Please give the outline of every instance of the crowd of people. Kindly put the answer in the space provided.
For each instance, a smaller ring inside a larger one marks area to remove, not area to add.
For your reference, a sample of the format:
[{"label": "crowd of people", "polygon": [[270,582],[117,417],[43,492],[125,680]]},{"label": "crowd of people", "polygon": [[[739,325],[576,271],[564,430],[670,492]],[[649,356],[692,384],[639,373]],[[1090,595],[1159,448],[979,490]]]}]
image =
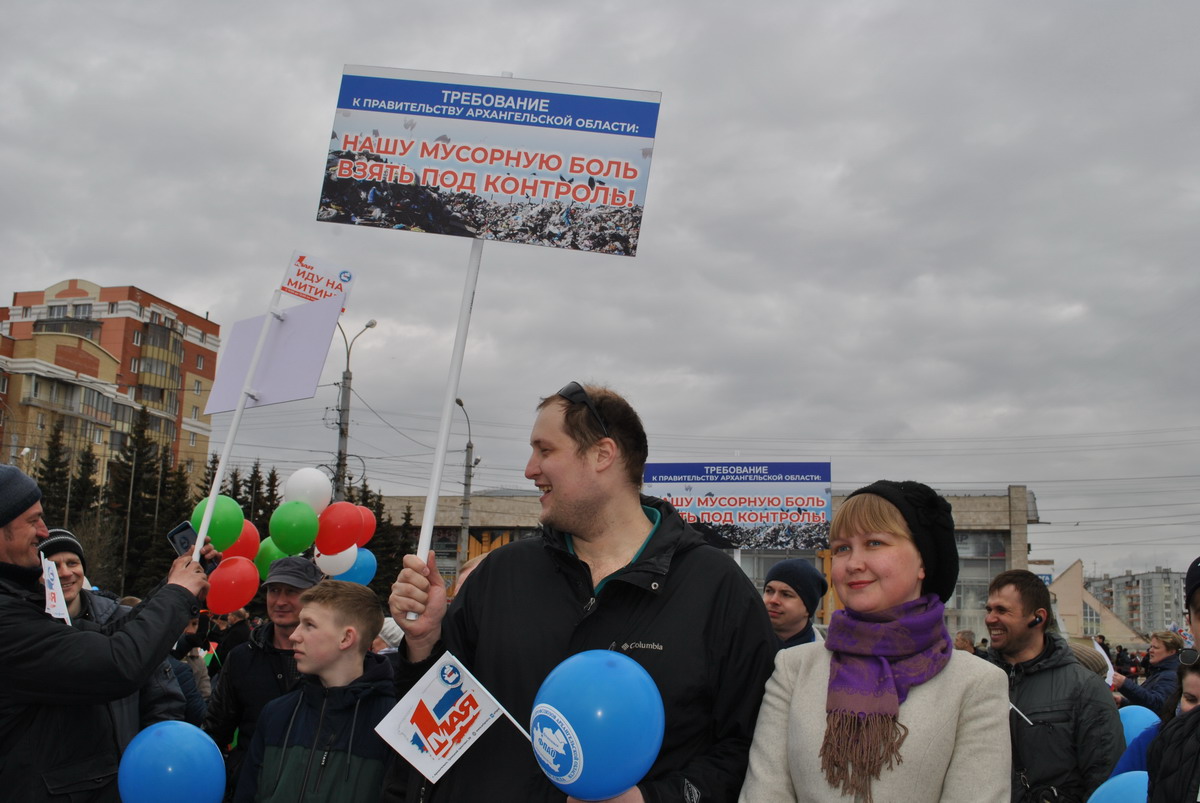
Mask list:
[{"label": "crowd of people", "polygon": [[[208,582],[200,564],[180,556],[162,585],[145,600],[112,600],[86,586],[85,550],[68,531],[47,529],[38,484],[13,466],[0,466],[0,785],[8,799],[27,801],[118,801],[117,772],[123,750],[140,728],[168,718],[199,723],[226,755],[227,801],[573,801],[546,778],[523,731],[502,722],[489,729],[434,784],[406,764],[374,730],[387,711],[447,652],[453,653],[517,721],[528,722],[541,681],[564,659],[589,649],[621,651],[647,670],[662,696],[666,725],[660,751],[642,780],[612,801],[858,801],[1084,801],[1114,772],[1145,768],[1153,801],[1195,800],[1200,772],[1200,660],[1173,632],[1152,634],[1146,671],[1139,679],[1117,671],[1107,683],[1107,662],[1059,633],[1046,583],[1026,570],[1008,570],[991,579],[986,606],[986,650],[970,631],[948,632],[944,607],[956,591],[959,565],[951,505],[921,482],[880,480],[850,493],[829,522],[830,575],[802,559],[783,560],[769,569],[762,589],[667,502],[640,493],[648,439],[635,409],[611,389],[572,382],[538,404],[525,476],[540,490],[542,536],[499,547],[448,590],[432,554],[406,556],[385,608],[365,586],[324,578],[312,560],[298,556],[275,560],[263,584],[267,619],[253,628],[245,611],[230,613],[219,636],[202,613]],[[1126,746],[1118,702],[1150,708],[1162,719]],[[55,565],[70,620],[52,617],[41,582],[43,556]],[[1184,602],[1189,626],[1200,631],[1200,558],[1188,569]],[[842,605],[819,631],[814,621],[831,587]]]}]

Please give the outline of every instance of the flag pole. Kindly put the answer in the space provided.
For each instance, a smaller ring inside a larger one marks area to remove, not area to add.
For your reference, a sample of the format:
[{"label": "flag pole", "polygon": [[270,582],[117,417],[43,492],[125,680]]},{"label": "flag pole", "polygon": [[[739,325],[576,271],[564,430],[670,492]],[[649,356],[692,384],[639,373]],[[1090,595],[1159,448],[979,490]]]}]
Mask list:
[{"label": "flag pole", "polygon": [[[478,238],[473,241],[463,289],[453,350],[442,405],[441,418],[429,486],[424,509],[416,554],[423,559],[427,556],[432,540],[432,535],[440,494],[440,488],[445,462],[451,422],[459,384],[466,342],[480,267],[484,241]],[[407,614],[409,620],[418,618],[414,611]]]}]

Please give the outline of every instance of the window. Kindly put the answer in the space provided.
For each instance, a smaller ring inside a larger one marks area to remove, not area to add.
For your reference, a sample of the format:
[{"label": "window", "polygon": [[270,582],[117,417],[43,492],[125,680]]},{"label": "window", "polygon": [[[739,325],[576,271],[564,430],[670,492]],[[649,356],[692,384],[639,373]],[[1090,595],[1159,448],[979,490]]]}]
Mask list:
[{"label": "window", "polygon": [[65,304],[61,305],[54,304],[48,305],[47,312],[49,318],[65,318],[67,315],[67,307]]},{"label": "window", "polygon": [[46,423],[45,414],[40,412],[37,414],[36,425],[38,430],[44,430],[46,427]]},{"label": "window", "polygon": [[198,354],[196,358],[196,368],[202,370],[204,367],[204,355]]},{"label": "window", "polygon": [[118,310],[118,302],[108,302],[107,308],[108,314],[113,315],[117,314]]},{"label": "window", "polygon": [[189,433],[189,446],[195,447],[197,443],[197,437],[196,433],[192,432],[193,433]]},{"label": "window", "polygon": [[192,406],[191,411],[191,419],[199,419],[200,415],[199,406]]},{"label": "window", "polygon": [[133,332],[132,341],[134,346],[140,346],[142,342],[142,334],[140,330],[136,330]]},{"label": "window", "polygon": [[199,335],[199,342],[202,344],[206,343],[206,332],[200,330]]},{"label": "window", "polygon": [[194,460],[190,458],[185,461],[185,468],[187,473],[192,473],[194,469]]},{"label": "window", "polygon": [[89,302],[84,304],[75,304],[73,308],[73,316],[76,318],[82,318],[84,319],[91,318],[93,305]]},{"label": "window", "polygon": [[0,377],[0,394],[6,394],[8,391],[8,375],[4,375]]},{"label": "window", "polygon": [[32,398],[41,398],[41,383],[38,378],[35,377],[33,381],[32,388]]},{"label": "window", "polygon": [[161,323],[162,317],[158,312],[151,311],[149,317],[150,323],[155,324]]},{"label": "window", "polygon": [[194,395],[200,395],[202,391],[202,386],[201,381],[197,379],[193,384],[193,391]]},{"label": "window", "polygon": [[133,373],[138,373],[140,370],[140,359],[136,357],[130,358],[130,371]]},{"label": "window", "polygon": [[27,306],[22,306],[22,317],[28,318],[32,313],[31,307]]},{"label": "window", "polygon": [[179,323],[179,330],[181,338],[186,338],[188,328],[186,324]]}]

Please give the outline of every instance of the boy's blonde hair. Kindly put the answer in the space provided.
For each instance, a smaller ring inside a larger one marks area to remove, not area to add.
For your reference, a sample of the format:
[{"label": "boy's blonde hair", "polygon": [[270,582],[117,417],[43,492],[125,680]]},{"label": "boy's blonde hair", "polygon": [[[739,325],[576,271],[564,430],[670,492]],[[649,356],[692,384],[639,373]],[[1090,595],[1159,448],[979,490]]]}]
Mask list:
[{"label": "boy's blonde hair", "polygon": [[335,623],[340,627],[350,626],[355,628],[359,635],[360,651],[365,654],[383,626],[384,618],[378,598],[368,587],[357,583],[327,579],[302,592],[299,600],[302,606],[312,603],[323,605],[333,611]]}]

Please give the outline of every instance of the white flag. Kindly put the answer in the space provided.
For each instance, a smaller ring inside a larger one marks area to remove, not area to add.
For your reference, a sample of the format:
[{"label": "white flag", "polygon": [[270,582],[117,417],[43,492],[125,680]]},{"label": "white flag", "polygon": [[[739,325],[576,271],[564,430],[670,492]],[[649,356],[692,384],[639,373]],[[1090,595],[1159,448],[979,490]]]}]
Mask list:
[{"label": "white flag", "polygon": [[71,622],[66,602],[63,594],[57,569],[53,562],[43,557],[41,560],[42,564],[46,598],[46,605],[45,612],[56,618],[63,619],[69,626]]},{"label": "white flag", "polygon": [[453,655],[448,652],[441,657],[383,719],[376,728],[376,732],[430,781],[435,783],[489,726],[503,713],[524,733],[524,729],[511,716]]}]

